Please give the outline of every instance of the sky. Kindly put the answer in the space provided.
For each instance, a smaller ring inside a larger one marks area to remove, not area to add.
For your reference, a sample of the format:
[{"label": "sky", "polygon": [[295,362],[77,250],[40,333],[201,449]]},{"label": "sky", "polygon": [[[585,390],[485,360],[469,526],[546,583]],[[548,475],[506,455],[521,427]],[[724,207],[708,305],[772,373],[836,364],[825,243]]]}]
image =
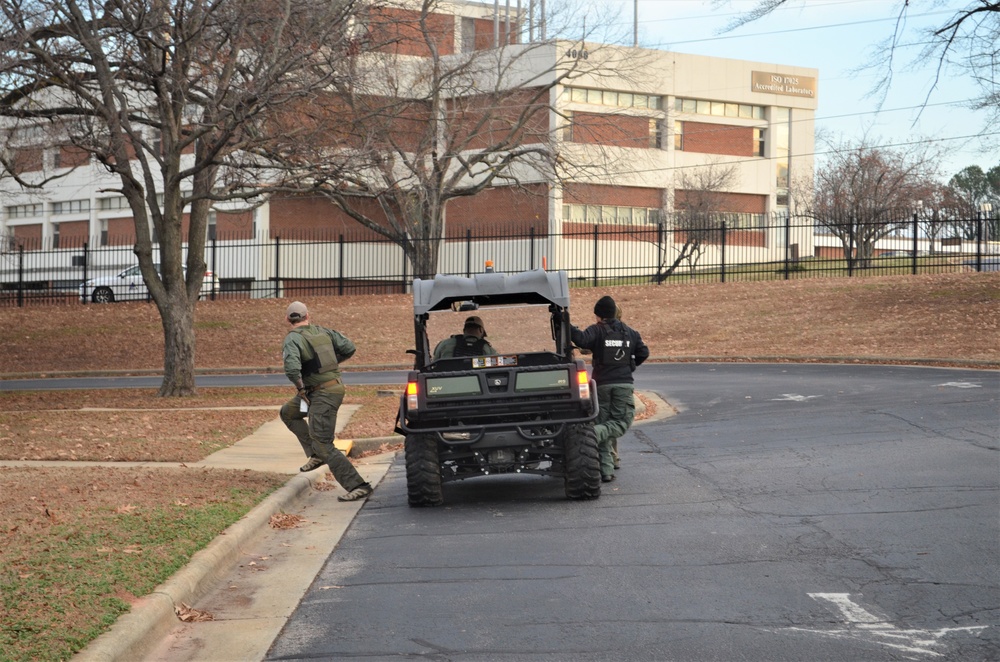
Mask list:
[{"label": "sky", "polygon": [[[819,73],[816,127],[840,139],[855,140],[867,135],[893,145],[932,138],[945,149],[940,171],[943,182],[968,165],[978,165],[985,170],[1000,164],[1000,153],[984,150],[982,140],[974,137],[986,124],[985,113],[968,110],[968,100],[977,94],[977,88],[968,78],[949,71],[928,98],[935,72],[933,66],[912,67],[922,40],[919,28],[944,25],[957,8],[968,6],[972,0],[911,0],[891,87],[879,111],[879,99],[869,95],[877,78],[876,72],[858,70],[872,58],[873,47],[892,35],[903,0],[789,0],[786,7],[734,31],[719,34],[733,19],[757,5],[757,0],[733,0],[719,7],[708,0],[637,0],[639,46],[694,54],[818,68]],[[633,18],[636,0],[609,0],[618,3],[620,25],[634,37]]]}]

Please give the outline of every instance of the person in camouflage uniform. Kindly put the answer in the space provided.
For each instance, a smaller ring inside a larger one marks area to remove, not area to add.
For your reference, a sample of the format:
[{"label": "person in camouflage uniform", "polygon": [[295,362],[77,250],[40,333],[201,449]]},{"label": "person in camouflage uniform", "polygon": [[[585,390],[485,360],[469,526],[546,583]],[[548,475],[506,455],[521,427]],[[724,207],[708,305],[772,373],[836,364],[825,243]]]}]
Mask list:
[{"label": "person in camouflage uniform", "polygon": [[434,360],[459,356],[476,356],[497,355],[497,352],[486,339],[486,331],[480,316],[469,316],[465,321],[462,334],[454,335],[444,339],[438,343],[434,350],[432,358]]},{"label": "person in camouflage uniform", "polygon": [[339,501],[353,501],[367,497],[374,490],[343,453],[334,446],[337,414],[347,392],[341,378],[340,362],[349,359],[356,351],[354,344],[339,332],[311,323],[307,307],[303,303],[296,301],[289,305],[285,317],[292,327],[283,342],[282,352],[285,375],[297,388],[296,396],[284,404],[280,411],[280,419],[294,433],[309,459],[300,471],[311,471],[326,463],[346,494],[338,497]]}]

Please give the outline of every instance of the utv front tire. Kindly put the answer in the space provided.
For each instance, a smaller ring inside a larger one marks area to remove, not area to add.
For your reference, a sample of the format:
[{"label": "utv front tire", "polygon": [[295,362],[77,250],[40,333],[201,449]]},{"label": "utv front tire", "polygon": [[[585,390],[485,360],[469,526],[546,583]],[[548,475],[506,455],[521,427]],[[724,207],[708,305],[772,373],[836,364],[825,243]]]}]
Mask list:
[{"label": "utv front tire", "polygon": [[576,500],[593,499],[600,497],[601,486],[600,462],[596,434],[591,424],[582,424],[568,427],[564,434],[565,493],[567,498]]},{"label": "utv front tire", "polygon": [[411,507],[437,506],[443,504],[441,473],[437,443],[433,436],[423,435],[407,435],[404,442],[407,480],[408,502]]}]

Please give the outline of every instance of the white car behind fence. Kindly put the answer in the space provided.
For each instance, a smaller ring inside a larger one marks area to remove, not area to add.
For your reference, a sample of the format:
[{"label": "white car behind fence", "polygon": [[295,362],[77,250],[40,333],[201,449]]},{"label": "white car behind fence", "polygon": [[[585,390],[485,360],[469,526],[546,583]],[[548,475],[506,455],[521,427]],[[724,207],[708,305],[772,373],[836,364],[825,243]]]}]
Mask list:
[{"label": "white car behind fence", "polygon": [[[86,280],[79,287],[81,302],[89,301],[95,303],[111,303],[123,301],[144,301],[150,298],[149,292],[141,274],[140,267],[136,265],[128,268],[115,275],[99,277]],[[212,271],[206,271],[199,298],[203,299],[219,291],[218,279]],[[155,268],[159,271],[160,265],[156,263]]]}]

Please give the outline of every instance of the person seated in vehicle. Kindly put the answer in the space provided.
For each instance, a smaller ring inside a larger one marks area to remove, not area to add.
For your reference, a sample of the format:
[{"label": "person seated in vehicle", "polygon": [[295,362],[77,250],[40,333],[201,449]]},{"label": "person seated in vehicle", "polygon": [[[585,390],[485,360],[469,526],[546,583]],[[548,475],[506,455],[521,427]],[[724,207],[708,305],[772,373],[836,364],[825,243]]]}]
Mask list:
[{"label": "person seated in vehicle", "polygon": [[433,352],[433,359],[457,357],[470,357],[490,355],[497,355],[498,353],[486,339],[487,334],[481,318],[477,316],[470,316],[465,321],[462,334],[457,334],[444,339],[438,343]]}]

